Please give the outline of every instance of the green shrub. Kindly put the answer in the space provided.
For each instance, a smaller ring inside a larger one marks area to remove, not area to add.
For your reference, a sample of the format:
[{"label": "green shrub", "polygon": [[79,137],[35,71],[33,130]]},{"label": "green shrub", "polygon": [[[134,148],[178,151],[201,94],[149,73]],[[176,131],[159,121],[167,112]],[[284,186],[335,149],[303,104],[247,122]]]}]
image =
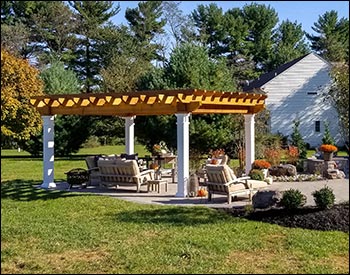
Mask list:
[{"label": "green shrub", "polygon": [[101,144],[98,139],[98,137],[94,136],[90,136],[87,140],[82,146],[84,148],[93,148],[101,146]]},{"label": "green shrub", "polygon": [[335,200],[335,196],[332,189],[326,186],[325,187],[319,190],[314,191],[312,194],[313,195],[316,206],[322,209],[327,209],[331,208],[334,204]]},{"label": "green shrub", "polygon": [[299,120],[294,120],[293,132],[291,135],[291,141],[292,145],[297,147],[299,151],[299,159],[306,159],[307,155],[307,145],[304,141],[302,135],[301,135],[299,130],[300,122]]},{"label": "green shrub", "polygon": [[290,189],[285,191],[284,190],[282,198],[280,202],[280,205],[285,208],[291,210],[296,209],[305,205],[306,201],[306,196],[302,194],[299,190],[295,189]]},{"label": "green shrub", "polygon": [[263,181],[264,179],[264,175],[262,171],[258,169],[252,169],[249,174],[249,175],[251,178],[251,179],[255,180],[259,180]]},{"label": "green shrub", "polygon": [[329,125],[329,123],[328,122],[324,122],[324,135],[322,139],[322,144],[328,144],[335,145],[335,141],[330,132]]},{"label": "green shrub", "polygon": [[246,215],[248,215],[254,212],[254,208],[253,205],[249,204],[244,206],[244,211]]}]

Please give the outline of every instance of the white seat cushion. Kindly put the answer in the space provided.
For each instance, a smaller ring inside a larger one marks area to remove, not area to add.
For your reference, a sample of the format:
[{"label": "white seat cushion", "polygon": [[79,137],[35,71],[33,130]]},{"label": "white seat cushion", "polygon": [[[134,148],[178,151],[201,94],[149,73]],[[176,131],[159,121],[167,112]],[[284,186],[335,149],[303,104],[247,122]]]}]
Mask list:
[{"label": "white seat cushion", "polygon": [[267,182],[258,180],[248,180],[248,185],[252,187],[251,188],[255,189],[263,187],[268,186]]}]

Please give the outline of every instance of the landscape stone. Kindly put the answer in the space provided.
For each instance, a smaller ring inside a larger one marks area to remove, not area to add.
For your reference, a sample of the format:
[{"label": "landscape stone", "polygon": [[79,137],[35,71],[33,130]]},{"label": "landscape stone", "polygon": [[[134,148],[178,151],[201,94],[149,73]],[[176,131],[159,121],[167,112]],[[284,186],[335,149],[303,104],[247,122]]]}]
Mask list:
[{"label": "landscape stone", "polygon": [[269,208],[275,206],[277,206],[280,201],[282,198],[283,192],[275,190],[261,190],[259,191],[253,195],[252,199],[252,203],[254,208],[262,208],[260,209]]},{"label": "landscape stone", "polygon": [[296,166],[295,166],[291,164],[286,164],[282,165],[276,166],[270,168],[269,170],[269,174],[272,176],[295,176],[297,175],[297,171]]}]

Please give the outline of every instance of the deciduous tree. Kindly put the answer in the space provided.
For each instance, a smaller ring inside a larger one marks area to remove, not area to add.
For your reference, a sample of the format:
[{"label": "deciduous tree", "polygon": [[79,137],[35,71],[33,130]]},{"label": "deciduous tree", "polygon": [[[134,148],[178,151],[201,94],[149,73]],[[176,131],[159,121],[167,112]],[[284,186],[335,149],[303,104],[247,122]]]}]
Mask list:
[{"label": "deciduous tree", "polygon": [[[55,129],[54,133],[55,145],[55,155],[60,156],[68,156],[79,151],[82,145],[87,139],[91,133],[92,128],[91,125],[92,120],[90,116],[67,115],[57,115],[55,119]],[[40,76],[44,83],[44,92],[47,94],[77,94],[80,90],[80,86],[77,77],[73,71],[64,67],[63,61],[51,60],[51,65],[44,69],[40,74]],[[34,156],[41,156],[43,147],[42,142],[42,132],[36,135],[32,135],[30,140],[23,144],[23,148]]]},{"label": "deciduous tree", "polygon": [[187,37],[187,32],[191,32],[192,28],[192,22],[189,16],[184,14],[180,7],[181,2],[175,1],[162,1],[162,7],[164,19],[166,20],[166,24],[165,28],[167,31],[167,33],[175,39],[175,46],[181,43],[187,41],[188,43]]},{"label": "deciduous tree", "polygon": [[1,132],[2,138],[7,139],[12,139],[15,141],[29,140],[31,134],[34,134],[40,132],[42,123],[40,115],[30,103],[30,96],[42,95],[43,91],[43,82],[38,78],[39,71],[31,66],[27,60],[21,59],[13,56],[4,49],[1,49]]}]

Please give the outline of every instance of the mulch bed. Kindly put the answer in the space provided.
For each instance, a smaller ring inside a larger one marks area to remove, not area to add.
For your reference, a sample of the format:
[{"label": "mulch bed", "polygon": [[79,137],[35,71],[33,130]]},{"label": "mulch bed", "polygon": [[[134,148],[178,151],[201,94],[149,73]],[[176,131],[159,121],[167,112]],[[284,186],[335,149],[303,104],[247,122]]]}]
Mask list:
[{"label": "mulch bed", "polygon": [[273,208],[265,210],[256,209],[253,213],[248,213],[243,209],[232,209],[231,215],[238,217],[243,217],[250,220],[261,221],[288,227],[309,229],[327,231],[334,230],[346,232],[349,232],[349,202],[346,203],[338,204],[329,209],[322,210],[314,206],[306,206],[292,211],[281,208]]}]

